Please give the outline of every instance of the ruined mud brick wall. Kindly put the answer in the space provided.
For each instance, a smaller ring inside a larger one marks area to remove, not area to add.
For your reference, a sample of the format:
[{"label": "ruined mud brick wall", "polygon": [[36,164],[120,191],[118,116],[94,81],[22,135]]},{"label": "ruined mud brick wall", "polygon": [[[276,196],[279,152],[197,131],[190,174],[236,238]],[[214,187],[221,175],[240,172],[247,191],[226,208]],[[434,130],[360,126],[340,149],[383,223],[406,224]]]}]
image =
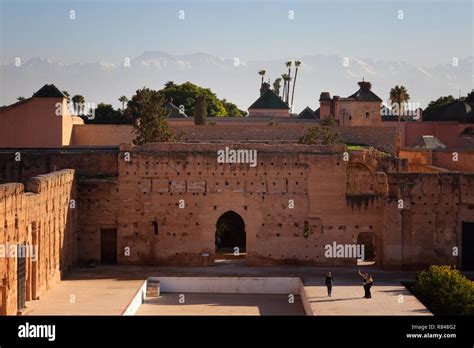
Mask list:
[{"label": "ruined mud brick wall", "polygon": [[[400,156],[408,160],[409,164],[409,172],[431,172],[435,171],[440,172],[444,170],[447,171],[457,171],[467,173],[474,173],[474,150],[462,149],[438,149],[434,150],[412,149],[404,149],[400,151]],[[454,160],[454,153],[457,153],[457,160]]]},{"label": "ruined mud brick wall", "polygon": [[[308,128],[316,126],[317,122],[303,122],[296,120],[280,120],[276,119],[263,122],[242,119],[238,122],[224,122],[216,119],[216,125],[197,126],[184,119],[186,123],[174,120],[169,121],[171,126],[177,134],[184,133],[186,141],[193,142],[297,142],[301,136]],[[133,129],[131,125],[74,125],[72,146],[87,146],[112,145],[117,146],[123,143],[131,143],[134,138]],[[347,142],[370,145],[388,153],[395,153],[396,127],[357,126],[359,127],[338,127],[337,129]]]},{"label": "ruined mud brick wall", "polygon": [[[26,185],[29,178],[35,176],[69,168],[75,169],[76,175],[80,177],[99,177],[116,176],[118,171],[117,162],[117,148],[82,148],[77,149],[0,149],[0,183],[18,182]],[[18,153],[20,156],[20,161],[16,161]]]},{"label": "ruined mud brick wall", "polygon": [[[443,264],[456,265],[461,268],[462,251],[461,238],[462,221],[474,221],[474,174],[443,174],[389,174],[389,195],[384,212],[384,230],[383,237],[384,259],[384,269],[419,269],[432,264]],[[453,256],[453,247],[458,247],[459,256]],[[403,210],[398,207],[399,199],[403,200]]]},{"label": "ruined mud brick wall", "polygon": [[[99,263],[101,258],[100,255],[100,233],[101,229],[110,228],[117,228],[118,224],[118,211],[119,202],[124,199],[128,199],[119,188],[117,178],[79,178],[77,181],[77,189],[78,215],[76,233],[77,257],[77,264]],[[127,214],[122,218],[127,220]]]},{"label": "ruined mud brick wall", "polygon": [[[383,200],[379,199],[380,192],[358,200],[346,198],[346,172],[348,164],[342,160],[343,146],[324,146],[245,144],[151,144],[142,146],[123,145],[120,150],[118,180],[79,180],[78,188],[80,213],[78,224],[78,262],[100,262],[100,229],[105,228],[117,228],[118,252],[118,264],[129,264],[204,265],[214,262],[216,222],[221,215],[230,210],[239,214],[245,222],[247,242],[247,263],[252,264],[289,264],[354,265],[356,259],[327,259],[324,255],[324,245],[333,243],[355,243],[360,232],[372,232],[378,236],[382,233],[382,210]],[[243,149],[257,149],[258,164],[254,169],[247,164],[218,164],[216,151],[225,147]],[[294,201],[294,209],[289,209],[289,199]],[[305,223],[309,228],[308,236],[304,236]],[[130,162],[123,160],[126,153],[130,154]],[[180,199],[184,201],[184,210],[179,207]],[[130,255],[124,254],[128,247]]]},{"label": "ruined mud brick wall", "polygon": [[[277,141],[292,142],[297,142],[304,131],[316,125],[307,123],[301,124],[278,123],[277,121],[273,124],[258,125],[254,124],[226,126],[227,125],[191,126],[173,126],[176,133],[185,132],[187,141],[234,141],[241,142],[264,141],[273,142]],[[352,143],[369,145],[389,153],[395,153],[395,128],[391,127],[359,126],[361,127],[336,127],[336,130],[340,132],[345,141]]]},{"label": "ruined mud brick wall", "polygon": [[[70,208],[70,200],[74,198],[74,170],[64,170],[31,178],[27,184],[27,193],[21,183],[12,183],[0,185],[0,244],[5,246],[25,243],[30,246],[37,246],[37,258],[35,262],[30,258],[26,258],[26,301],[36,299],[52,286],[72,266],[74,255],[74,243],[73,234],[75,227],[76,212]],[[1,294],[0,313],[10,315],[17,314],[17,271],[18,261],[16,257],[1,257],[0,262]]]},{"label": "ruined mud brick wall", "polygon": [[[436,150],[432,152],[433,165],[440,167],[445,168],[452,171],[458,171],[466,173],[474,173],[474,149],[451,149],[449,150]],[[453,161],[453,154],[455,151],[457,154],[457,161]]]}]

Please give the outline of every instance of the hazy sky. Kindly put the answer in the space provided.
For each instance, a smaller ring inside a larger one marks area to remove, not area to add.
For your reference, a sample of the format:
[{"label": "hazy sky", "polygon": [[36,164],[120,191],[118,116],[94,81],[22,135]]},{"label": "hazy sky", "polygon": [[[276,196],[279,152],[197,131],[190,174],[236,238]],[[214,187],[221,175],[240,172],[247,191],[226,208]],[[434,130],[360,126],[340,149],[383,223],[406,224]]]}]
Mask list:
[{"label": "hazy sky", "polygon": [[[174,54],[203,52],[223,57],[240,57],[245,60],[262,59],[279,59],[317,53],[399,60],[422,65],[432,65],[451,62],[452,57],[464,58],[473,55],[473,0],[411,1],[362,0],[298,1],[170,1],[135,0],[131,1],[93,0],[74,1],[56,0],[1,0],[1,54],[5,63],[16,57],[27,59],[38,56],[70,63],[81,61],[121,61],[125,57],[133,58],[148,50],[159,50]],[[76,19],[70,19],[70,10],[75,10]],[[180,10],[184,10],[185,20],[179,19]],[[294,19],[289,19],[289,11],[294,11]],[[403,19],[399,19],[399,10],[403,11]]]}]

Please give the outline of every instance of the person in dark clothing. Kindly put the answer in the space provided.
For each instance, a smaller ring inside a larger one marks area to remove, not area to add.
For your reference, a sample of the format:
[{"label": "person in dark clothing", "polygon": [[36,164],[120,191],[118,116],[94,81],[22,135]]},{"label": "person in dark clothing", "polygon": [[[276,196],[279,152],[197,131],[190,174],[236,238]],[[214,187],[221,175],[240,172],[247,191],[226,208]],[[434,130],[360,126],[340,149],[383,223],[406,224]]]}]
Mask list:
[{"label": "person in dark clothing", "polygon": [[328,296],[331,297],[332,292],[333,280],[331,272],[327,272],[326,279],[325,278],[325,283],[327,287]]},{"label": "person in dark clothing", "polygon": [[366,283],[366,285],[367,291],[366,289],[367,294],[366,298],[371,298],[371,288],[373,284],[373,280],[371,276],[372,275],[368,275]]},{"label": "person in dark clothing", "polygon": [[364,296],[366,298],[371,298],[371,294],[370,289],[371,288],[373,284],[373,280],[371,276],[367,273],[366,272],[362,273],[359,269],[359,275],[363,278]]}]

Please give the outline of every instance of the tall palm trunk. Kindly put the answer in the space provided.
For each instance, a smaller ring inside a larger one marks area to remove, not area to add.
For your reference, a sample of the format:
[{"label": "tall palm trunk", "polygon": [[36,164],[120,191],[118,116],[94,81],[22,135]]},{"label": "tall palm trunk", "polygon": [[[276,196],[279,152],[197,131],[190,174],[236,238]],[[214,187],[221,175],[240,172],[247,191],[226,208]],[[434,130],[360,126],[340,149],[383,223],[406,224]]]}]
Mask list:
[{"label": "tall palm trunk", "polygon": [[291,74],[291,67],[289,67],[288,74],[287,89],[286,98],[286,102],[288,105],[289,101],[290,88]]},{"label": "tall palm trunk", "polygon": [[286,95],[287,83],[286,79],[283,74],[282,77],[283,75],[283,85],[282,96],[282,100],[285,101]]},{"label": "tall palm trunk", "polygon": [[290,111],[292,111],[294,98],[294,94],[296,81],[297,77],[298,67],[296,67],[295,71],[295,75],[294,79],[292,92],[291,103]]}]

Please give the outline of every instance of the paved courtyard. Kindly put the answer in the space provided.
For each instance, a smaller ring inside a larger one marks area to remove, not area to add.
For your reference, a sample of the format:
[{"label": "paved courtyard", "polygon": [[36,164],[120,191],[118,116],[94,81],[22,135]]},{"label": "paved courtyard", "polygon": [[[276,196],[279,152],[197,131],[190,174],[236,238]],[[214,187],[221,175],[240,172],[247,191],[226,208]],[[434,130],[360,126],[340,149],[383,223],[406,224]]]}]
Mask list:
[{"label": "paved courtyard", "polygon": [[[399,280],[413,280],[416,272],[389,272],[380,270],[372,266],[362,267],[326,268],[285,266],[271,267],[248,267],[239,262],[225,262],[213,267],[99,266],[95,268],[82,268],[73,270],[66,278],[57,284],[37,301],[28,302],[28,314],[35,315],[121,315],[143,282],[148,277],[173,276],[218,276],[299,277],[303,279],[307,296],[314,314],[319,315],[430,315],[429,311],[401,284]],[[280,303],[280,296],[287,302],[287,296],[283,295],[272,296],[264,295],[231,295],[221,294],[217,297],[213,294],[186,294],[189,301],[186,306],[179,304],[173,307],[173,294],[163,294],[163,298],[155,303],[147,303],[140,309],[138,314],[150,314],[158,304],[163,305],[159,314],[183,314],[250,315],[281,314],[301,314],[299,309],[277,306],[271,309],[276,303]],[[358,269],[370,272],[374,279],[374,285],[371,300],[363,298],[362,281],[357,273]],[[334,279],[333,297],[327,297],[324,279],[326,271],[332,271]],[[73,295],[75,303],[70,300]]]}]

